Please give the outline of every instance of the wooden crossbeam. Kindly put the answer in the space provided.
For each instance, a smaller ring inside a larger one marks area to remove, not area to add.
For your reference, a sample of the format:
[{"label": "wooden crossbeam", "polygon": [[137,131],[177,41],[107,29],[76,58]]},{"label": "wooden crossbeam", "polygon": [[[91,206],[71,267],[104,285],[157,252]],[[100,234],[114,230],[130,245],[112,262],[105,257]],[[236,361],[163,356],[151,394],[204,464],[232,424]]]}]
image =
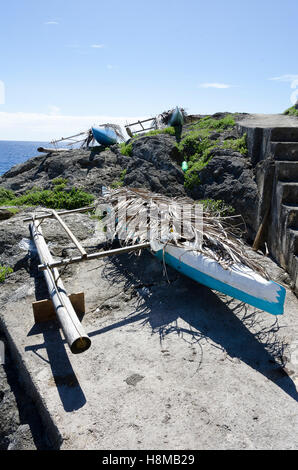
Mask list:
[{"label": "wooden crossbeam", "polygon": [[155,126],[151,126],[153,127],[145,128],[141,129],[141,130],[134,131],[132,132],[136,134],[137,133],[138,133],[151,130],[152,129],[156,129]]},{"label": "wooden crossbeam", "polygon": [[58,213],[54,210],[52,210],[52,214],[55,219],[57,220],[60,225],[64,230],[76,246],[79,251],[80,251],[82,258],[86,258],[87,257],[87,253],[75,236],[69,228],[61,218]]},{"label": "wooden crossbeam", "polygon": [[51,269],[71,264],[78,263],[90,260],[102,258],[110,256],[122,254],[130,252],[136,251],[150,247],[150,243],[144,243],[136,245],[132,246],[129,246],[117,249],[99,252],[91,254],[87,254],[86,258],[81,257],[65,258],[61,260],[56,262],[52,261],[47,264],[42,264],[38,266],[39,271],[44,271],[49,268]]},{"label": "wooden crossbeam", "polygon": [[154,118],[150,118],[148,119],[147,119],[133,123],[125,125],[125,127],[127,127],[135,125],[140,124],[141,121],[142,123],[152,121],[156,119]]},{"label": "wooden crossbeam", "polygon": [[[92,210],[94,210],[94,207],[90,206],[88,207],[70,210],[60,212],[56,213],[60,216],[62,216],[75,213],[81,213],[86,212]],[[47,218],[53,218],[54,216],[52,213],[52,212],[43,215],[32,217],[30,217],[23,219],[23,222],[31,222],[34,220],[41,220]]]}]

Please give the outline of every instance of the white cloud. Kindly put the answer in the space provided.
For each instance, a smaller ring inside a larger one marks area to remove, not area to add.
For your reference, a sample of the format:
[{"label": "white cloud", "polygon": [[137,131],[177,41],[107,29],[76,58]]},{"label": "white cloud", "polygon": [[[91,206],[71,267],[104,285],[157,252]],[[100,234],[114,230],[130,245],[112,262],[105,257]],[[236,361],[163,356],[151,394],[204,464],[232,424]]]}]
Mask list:
[{"label": "white cloud", "polygon": [[199,85],[200,88],[210,88],[225,89],[233,87],[233,85],[226,84],[222,83],[204,83]]},{"label": "white cloud", "polygon": [[50,25],[57,25],[60,23],[56,21],[48,21],[43,24]]},{"label": "white cloud", "polygon": [[0,80],[0,105],[3,104],[5,104],[5,87],[4,82]]},{"label": "white cloud", "polygon": [[100,49],[104,47],[104,45],[102,44],[94,44],[90,46],[91,48]]},{"label": "white cloud", "polygon": [[108,71],[109,70],[117,69],[119,67],[111,64],[108,64],[107,67]]},{"label": "white cloud", "polygon": [[279,81],[286,82],[291,82],[298,79],[298,74],[287,74],[277,77],[269,78],[269,80]]},{"label": "white cloud", "polygon": [[75,134],[87,130],[92,126],[104,123],[114,123],[123,126],[128,123],[148,118],[151,116],[137,116],[125,117],[127,116],[114,117],[103,115],[78,116],[55,114],[27,113],[20,112],[16,113],[0,112],[0,140],[21,140],[42,141],[46,142]]}]

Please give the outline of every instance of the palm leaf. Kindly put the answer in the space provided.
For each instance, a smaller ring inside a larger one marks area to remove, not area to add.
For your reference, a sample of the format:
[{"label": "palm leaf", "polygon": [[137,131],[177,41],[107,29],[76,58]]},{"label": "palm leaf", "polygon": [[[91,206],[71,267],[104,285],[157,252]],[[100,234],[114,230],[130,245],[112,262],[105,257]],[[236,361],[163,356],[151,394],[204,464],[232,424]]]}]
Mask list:
[{"label": "palm leaf", "polygon": [[[205,210],[203,214],[202,223],[198,224],[196,218],[198,206],[192,199],[186,197],[172,198],[140,188],[119,188],[114,190],[109,189],[105,196],[98,199],[98,203],[110,204],[112,211],[105,219],[105,223],[112,239],[118,237],[121,244],[126,245],[130,244],[152,242],[153,240],[182,247],[187,250],[194,250],[201,253],[218,262],[223,268],[227,269],[234,264],[242,264],[257,272],[265,278],[269,278],[264,268],[252,259],[246,246],[242,239],[243,233],[241,229],[243,221],[241,216],[232,216],[226,217],[216,216]],[[118,222],[114,224],[115,218]],[[184,211],[187,206],[188,210]]]}]

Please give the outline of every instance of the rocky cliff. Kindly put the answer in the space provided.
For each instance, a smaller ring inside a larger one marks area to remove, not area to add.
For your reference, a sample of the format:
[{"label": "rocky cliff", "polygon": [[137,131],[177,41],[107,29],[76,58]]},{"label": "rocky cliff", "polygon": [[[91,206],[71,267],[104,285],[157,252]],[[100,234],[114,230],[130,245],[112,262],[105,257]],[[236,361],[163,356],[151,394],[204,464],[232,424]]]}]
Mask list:
[{"label": "rocky cliff", "polygon": [[[186,124],[183,129],[181,141],[177,142],[175,136],[168,133],[159,133],[152,135],[144,135],[126,142],[125,151],[118,144],[106,149],[99,147],[88,149],[65,150],[65,152],[53,152],[32,158],[22,164],[17,165],[0,177],[0,187],[13,190],[17,196],[34,188],[49,189],[53,187],[52,183],[58,176],[67,179],[66,192],[73,187],[80,188],[96,196],[100,194],[102,186],[121,186],[142,187],[173,197],[187,194],[194,199],[219,199],[232,206],[236,212],[243,216],[248,226],[248,232],[251,237],[255,231],[255,211],[258,201],[258,192],[250,160],[245,153],[245,146],[239,146],[240,140],[232,118],[223,113],[211,117],[199,118]],[[188,160],[189,169],[185,175],[180,166],[183,160]]]}]

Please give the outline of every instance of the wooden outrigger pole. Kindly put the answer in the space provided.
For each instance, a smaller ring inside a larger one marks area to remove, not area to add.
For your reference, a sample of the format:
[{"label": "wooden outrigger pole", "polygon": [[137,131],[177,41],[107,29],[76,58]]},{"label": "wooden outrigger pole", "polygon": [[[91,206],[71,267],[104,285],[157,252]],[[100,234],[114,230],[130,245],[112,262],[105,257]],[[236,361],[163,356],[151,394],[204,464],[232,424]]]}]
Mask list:
[{"label": "wooden outrigger pole", "polygon": [[42,233],[40,222],[38,226],[34,219],[30,226],[30,231],[36,246],[40,261],[45,265],[44,275],[50,297],[56,312],[57,317],[63,331],[66,340],[73,354],[81,353],[87,350],[91,345],[91,341],[81,324],[73,307],[72,304],[67,295],[62,281],[57,268],[50,268],[50,266],[54,261],[51,255]]},{"label": "wooden outrigger pole", "polygon": [[[66,292],[57,267],[65,266],[72,264],[105,257],[139,250],[150,247],[150,243],[144,243],[120,248],[112,250],[88,254],[66,224],[61,218],[61,216],[78,212],[85,212],[94,209],[92,206],[78,209],[59,212],[52,210],[48,213],[26,218],[23,222],[30,221],[30,229],[31,235],[35,243],[41,264],[37,267],[41,271],[43,271],[49,294],[59,322],[63,331],[66,340],[71,350],[75,354],[86,351],[91,346],[91,340],[85,332],[79,320],[71,302]],[[54,218],[64,230],[80,252],[80,256],[69,258],[65,258],[59,261],[54,261],[43,235],[41,227],[42,221],[47,218]]]},{"label": "wooden outrigger pole", "polygon": [[[89,132],[87,131],[85,131],[65,138],[63,137],[59,139],[51,141],[50,143],[54,145],[55,145],[60,142],[64,142],[62,141],[73,139],[80,136],[85,135]],[[75,139],[73,143],[75,143],[77,142]]]},{"label": "wooden outrigger pole", "polygon": [[[133,138],[133,134],[136,134],[142,132],[146,132],[152,129],[157,129],[157,122],[155,117],[153,118],[151,118],[143,120],[128,124],[124,126],[128,135]],[[143,123],[149,122],[152,121],[153,125],[150,127],[145,128],[143,125]],[[141,129],[134,131],[132,131],[130,127],[137,125],[141,126]]]}]

